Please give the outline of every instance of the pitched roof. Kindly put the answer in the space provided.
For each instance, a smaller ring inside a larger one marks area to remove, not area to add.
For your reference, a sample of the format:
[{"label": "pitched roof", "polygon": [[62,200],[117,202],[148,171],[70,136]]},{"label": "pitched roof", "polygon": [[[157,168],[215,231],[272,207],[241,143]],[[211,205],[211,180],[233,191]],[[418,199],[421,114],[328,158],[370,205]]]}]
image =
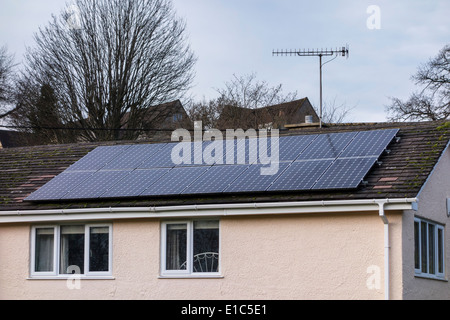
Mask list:
[{"label": "pitched roof", "polygon": [[332,125],[321,129],[312,127],[282,132],[287,135],[297,135],[354,131],[361,131],[390,128],[399,128],[399,142],[391,145],[390,152],[381,157],[382,165],[374,167],[365,179],[367,183],[356,190],[346,191],[299,192],[252,194],[245,193],[234,195],[204,196],[184,196],[157,198],[123,199],[103,201],[83,201],[44,203],[35,203],[22,200],[95,148],[102,145],[139,144],[149,142],[111,142],[40,146],[0,150],[0,211],[30,210],[39,209],[61,209],[99,207],[137,207],[213,203],[297,201],[363,199],[406,198],[416,197],[449,142],[450,134],[450,122],[423,122],[421,123],[387,123]]},{"label": "pitched roof", "polygon": [[224,107],[217,125],[221,128],[228,128],[232,127],[241,128],[254,128],[259,125],[263,126],[271,122],[274,128],[282,128],[286,125],[291,124],[305,123],[305,116],[312,116],[314,122],[319,122],[319,118],[307,97],[301,99],[265,107],[255,109],[245,108],[229,105]]}]

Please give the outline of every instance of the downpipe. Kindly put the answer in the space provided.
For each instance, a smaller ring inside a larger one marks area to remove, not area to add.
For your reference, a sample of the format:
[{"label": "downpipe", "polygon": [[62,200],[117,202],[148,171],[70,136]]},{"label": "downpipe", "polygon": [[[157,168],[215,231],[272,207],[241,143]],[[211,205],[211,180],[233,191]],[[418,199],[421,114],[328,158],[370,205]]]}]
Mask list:
[{"label": "downpipe", "polygon": [[390,262],[389,258],[390,254],[389,228],[389,222],[385,214],[385,206],[389,201],[388,199],[381,201],[377,201],[379,208],[379,215],[381,218],[384,225],[384,286],[385,300],[390,300]]}]

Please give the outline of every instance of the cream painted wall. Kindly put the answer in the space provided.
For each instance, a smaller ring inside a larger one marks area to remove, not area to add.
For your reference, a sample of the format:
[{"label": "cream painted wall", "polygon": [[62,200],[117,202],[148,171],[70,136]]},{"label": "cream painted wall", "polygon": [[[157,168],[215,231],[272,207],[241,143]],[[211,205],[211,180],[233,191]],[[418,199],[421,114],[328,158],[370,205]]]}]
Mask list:
[{"label": "cream painted wall", "polygon": [[[159,278],[160,252],[160,220],[128,220],[113,222],[113,280],[82,280],[80,289],[69,290],[66,280],[28,280],[30,225],[0,225],[0,299],[380,299],[384,299],[383,276],[383,225],[377,212],[350,214],[322,214],[249,217],[228,217],[221,219],[221,265],[222,279],[163,279]],[[402,298],[401,235],[401,214],[390,214],[391,238],[391,296],[395,299]]]},{"label": "cream painted wall", "polygon": [[450,149],[448,149],[442,157],[428,181],[419,196],[419,200],[418,211],[406,211],[403,222],[404,264],[404,299],[450,299],[450,285],[448,281],[433,280],[415,277],[414,266],[414,216],[425,218],[445,226],[445,244],[446,276],[448,280],[450,269],[450,264],[449,260],[450,254],[450,228],[449,224],[450,220],[447,214],[446,203],[446,199],[450,197]]}]

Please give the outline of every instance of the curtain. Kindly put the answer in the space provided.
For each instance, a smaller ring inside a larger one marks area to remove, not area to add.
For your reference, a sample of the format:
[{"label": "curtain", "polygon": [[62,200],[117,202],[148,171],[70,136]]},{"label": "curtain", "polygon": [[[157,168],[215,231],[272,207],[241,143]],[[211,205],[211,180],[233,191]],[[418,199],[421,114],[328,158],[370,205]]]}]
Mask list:
[{"label": "curtain", "polygon": [[36,229],[35,250],[35,272],[50,272],[54,271],[54,265],[53,267],[54,259],[54,228],[42,228]]},{"label": "curtain", "polygon": [[166,242],[166,270],[186,270],[187,246],[187,224],[168,224],[166,232],[167,237]]}]

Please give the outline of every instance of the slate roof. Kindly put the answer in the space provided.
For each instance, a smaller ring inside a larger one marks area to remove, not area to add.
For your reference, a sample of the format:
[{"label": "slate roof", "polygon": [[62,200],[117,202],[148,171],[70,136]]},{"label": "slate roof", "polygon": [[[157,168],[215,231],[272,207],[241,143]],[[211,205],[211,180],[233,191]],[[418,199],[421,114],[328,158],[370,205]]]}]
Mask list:
[{"label": "slate roof", "polygon": [[136,141],[128,142],[124,141],[116,142],[87,143],[25,147],[0,150],[0,211],[63,209],[111,207],[135,207],[222,203],[231,203],[291,201],[339,200],[350,199],[375,199],[416,197],[448,144],[450,135],[450,122],[423,122],[421,123],[383,123],[332,125],[321,129],[312,127],[286,131],[281,134],[291,135],[373,130],[388,128],[399,128],[399,141],[392,144],[389,152],[381,156],[382,165],[374,167],[367,177],[367,183],[356,190],[345,191],[307,192],[248,194],[213,196],[193,196],[156,198],[121,199],[104,202],[94,201],[42,203],[23,201],[26,197],[95,148],[100,145],[136,144],[149,142]]}]

